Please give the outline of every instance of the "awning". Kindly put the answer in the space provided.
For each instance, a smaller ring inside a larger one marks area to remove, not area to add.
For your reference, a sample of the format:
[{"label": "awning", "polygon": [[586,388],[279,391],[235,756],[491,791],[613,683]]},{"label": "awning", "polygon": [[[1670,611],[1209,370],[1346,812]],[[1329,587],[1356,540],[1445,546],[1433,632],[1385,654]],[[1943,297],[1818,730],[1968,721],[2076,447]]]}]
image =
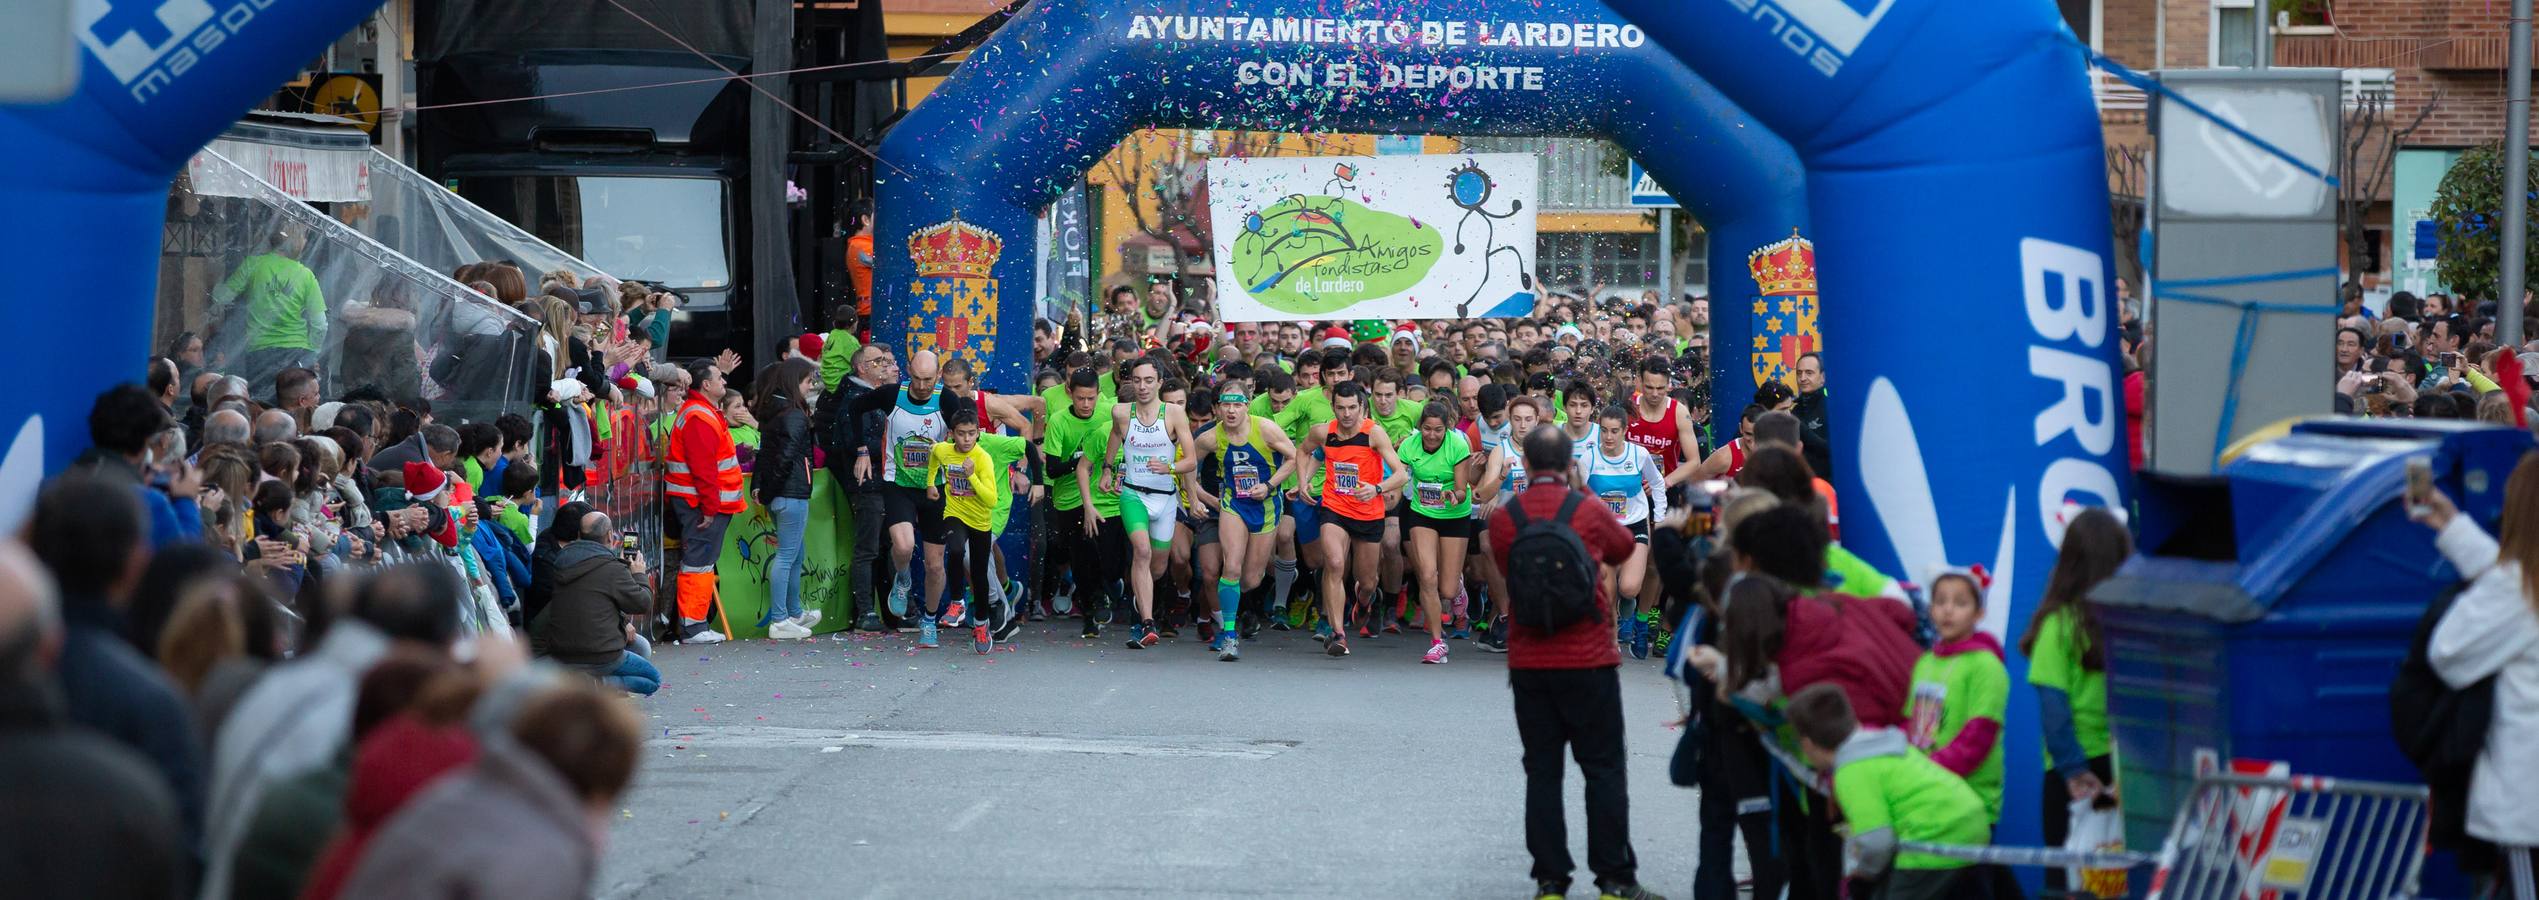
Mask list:
[{"label": "awning", "polygon": [[[306,202],[366,202],[371,199],[370,170],[372,151],[369,136],[349,119],[324,115],[254,111],[207,147],[296,199]],[[255,197],[254,186],[237,183],[234,168],[208,165],[199,154],[188,166],[195,193],[231,197]]]}]

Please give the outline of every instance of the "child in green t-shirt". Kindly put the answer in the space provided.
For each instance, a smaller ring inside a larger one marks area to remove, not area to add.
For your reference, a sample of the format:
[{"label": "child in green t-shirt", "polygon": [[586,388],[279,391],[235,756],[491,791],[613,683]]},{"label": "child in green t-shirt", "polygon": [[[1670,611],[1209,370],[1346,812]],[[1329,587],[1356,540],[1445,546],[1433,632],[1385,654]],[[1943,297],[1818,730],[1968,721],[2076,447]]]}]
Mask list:
[{"label": "child in green t-shirt", "polygon": [[[2119,519],[2103,508],[2066,507],[2077,512],[2069,517],[2057,560],[2019,647],[2029,660],[2027,680],[2035,688],[2048,771],[2040,800],[2042,837],[2048,846],[2059,846],[2067,835],[2070,804],[2112,789],[2113,745],[2108,721],[2105,644],[2087,593],[2113,573],[2132,553],[2130,533]],[[2048,870],[2047,887],[2060,889],[2061,870]]]},{"label": "child in green t-shirt", "polygon": [[1870,896],[1890,900],[1937,900],[1980,894],[1983,880],[1971,862],[1925,853],[1900,851],[1901,842],[1980,847],[1989,843],[1990,819],[1983,800],[1963,780],[1913,749],[1902,732],[1891,728],[1861,728],[1840,686],[1821,682],[1792,695],[1784,712],[1810,764],[1833,772],[1834,797],[1843,814],[1858,867],[1853,874],[1877,884]]},{"label": "child in green t-shirt", "polygon": [[1999,822],[2003,772],[2000,732],[2006,715],[2009,682],[1999,640],[1978,628],[1983,617],[1987,575],[1981,568],[1948,569],[1930,579],[1930,616],[1938,631],[1938,642],[1917,661],[1911,677],[1912,692],[1907,700],[1908,742],[1960,777],[1984,799],[1992,822]]}]

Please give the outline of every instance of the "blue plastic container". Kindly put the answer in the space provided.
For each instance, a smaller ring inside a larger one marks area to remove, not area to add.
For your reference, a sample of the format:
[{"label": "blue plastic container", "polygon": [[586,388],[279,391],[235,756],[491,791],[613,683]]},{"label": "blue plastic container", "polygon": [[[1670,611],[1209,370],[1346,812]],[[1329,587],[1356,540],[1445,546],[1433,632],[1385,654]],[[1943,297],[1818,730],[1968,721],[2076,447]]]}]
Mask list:
[{"label": "blue plastic container", "polygon": [[[2147,481],[2139,527],[2142,552],[2095,592],[2109,656],[2108,695],[2131,845],[2157,848],[2200,765],[2226,765],[2235,758],[2286,762],[2293,773],[2412,783],[2421,781],[2390,735],[2387,690],[2427,601],[2459,577],[2433,546],[2431,530],[2408,520],[2401,497],[2409,458],[2430,458],[2437,486],[2490,530],[2499,512],[2506,478],[2533,440],[2518,429],[2451,421],[2324,419],[2301,424],[2228,464],[2218,479],[2193,483]],[[2430,866],[2426,888],[2440,896],[2466,891]]]}]

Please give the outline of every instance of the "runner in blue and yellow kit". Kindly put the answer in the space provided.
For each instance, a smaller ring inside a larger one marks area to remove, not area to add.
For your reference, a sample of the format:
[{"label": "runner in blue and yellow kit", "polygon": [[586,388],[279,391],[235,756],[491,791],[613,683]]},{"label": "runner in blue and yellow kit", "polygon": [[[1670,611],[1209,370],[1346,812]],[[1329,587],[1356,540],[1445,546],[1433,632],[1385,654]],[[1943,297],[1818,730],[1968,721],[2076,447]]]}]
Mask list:
[{"label": "runner in blue and yellow kit", "polygon": [[1238,610],[1242,593],[1260,586],[1275,548],[1284,501],[1274,490],[1296,467],[1297,449],[1284,431],[1268,418],[1251,414],[1250,399],[1240,382],[1229,382],[1217,395],[1217,425],[1197,437],[1198,452],[1214,460],[1222,494],[1200,493],[1201,504],[1218,508],[1222,571],[1217,584],[1221,628],[1215,647],[1223,661],[1239,659]]}]

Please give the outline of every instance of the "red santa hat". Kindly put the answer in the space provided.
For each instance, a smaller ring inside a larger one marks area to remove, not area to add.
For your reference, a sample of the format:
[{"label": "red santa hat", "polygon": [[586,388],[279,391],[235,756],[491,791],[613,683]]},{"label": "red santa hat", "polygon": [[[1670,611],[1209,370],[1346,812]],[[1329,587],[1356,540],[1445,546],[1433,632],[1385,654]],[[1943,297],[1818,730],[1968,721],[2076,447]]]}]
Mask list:
[{"label": "red santa hat", "polygon": [[448,479],[443,470],[429,462],[421,461],[409,461],[403,465],[404,484],[409,497],[416,502],[430,502],[448,485]]},{"label": "red santa hat", "polygon": [[817,360],[823,355],[825,344],[825,338],[820,334],[815,332],[802,334],[796,341],[797,348],[802,355],[810,359]]}]

